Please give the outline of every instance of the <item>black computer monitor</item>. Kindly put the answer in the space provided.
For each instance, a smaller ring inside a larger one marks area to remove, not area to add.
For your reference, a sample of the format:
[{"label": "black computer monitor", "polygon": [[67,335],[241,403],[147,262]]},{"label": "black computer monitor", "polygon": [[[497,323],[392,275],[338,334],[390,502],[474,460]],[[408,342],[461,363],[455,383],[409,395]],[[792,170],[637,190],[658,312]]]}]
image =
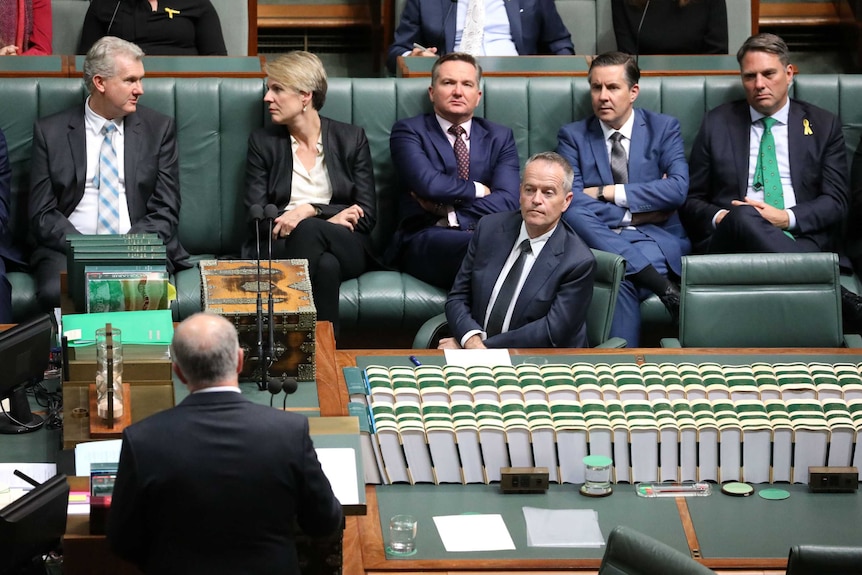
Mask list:
[{"label": "black computer monitor", "polygon": [[34,559],[42,556],[57,548],[66,528],[69,493],[70,489],[65,475],[60,474],[37,486],[32,490],[0,510],[0,575],[9,575],[25,572],[27,568],[33,564]]},{"label": "black computer monitor", "polygon": [[0,333],[0,400],[9,399],[10,405],[8,411],[0,411],[0,434],[14,434],[30,432],[41,428],[44,422],[43,418],[31,412],[26,392],[27,388],[42,380],[50,358],[52,330],[52,322],[49,315],[43,314],[36,318],[20,324]]}]

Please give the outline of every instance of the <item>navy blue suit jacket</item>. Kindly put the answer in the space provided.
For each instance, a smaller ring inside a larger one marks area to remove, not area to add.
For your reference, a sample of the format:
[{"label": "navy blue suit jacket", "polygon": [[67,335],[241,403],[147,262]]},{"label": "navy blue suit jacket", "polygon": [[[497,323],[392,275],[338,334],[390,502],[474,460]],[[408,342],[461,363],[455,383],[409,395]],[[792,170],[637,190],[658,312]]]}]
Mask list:
[{"label": "navy blue suit jacket", "polygon": [[[387,62],[390,71],[394,73],[397,57],[412,50],[414,41],[426,47],[437,47],[439,55],[452,52],[454,48],[456,30],[457,0],[406,0],[404,8],[388,53]],[[558,12],[553,0],[506,0],[505,5],[509,21],[512,39],[519,54],[524,55],[544,54],[559,55],[570,55],[575,53],[571,37]]]},{"label": "navy blue suit jacket", "polygon": [[[455,206],[461,230],[473,230],[480,217],[487,214],[513,210],[518,207],[519,187],[519,159],[512,129],[474,116],[470,135],[470,171],[468,180],[459,179],[454,149],[443,132],[434,113],[398,120],[391,130],[390,141],[391,156],[402,187],[400,206],[400,221],[416,220],[427,215],[410,195],[410,191],[432,202]],[[492,193],[482,198],[476,198],[475,180],[489,187]],[[430,217],[420,228],[429,227],[439,217]]]},{"label": "navy blue suit jacket", "polygon": [[314,452],[306,417],[253,403],[237,392],[225,391],[190,395],[177,406],[149,417],[125,429],[106,536],[114,553],[136,564],[144,573],[164,575],[194,573],[300,573],[293,538],[294,520],[310,537],[333,534],[341,528],[342,511]]},{"label": "navy blue suit jacket", "polygon": [[[488,348],[519,348],[584,347],[588,346],[585,321],[592,295],[595,267],[595,259],[587,246],[568,225],[561,221],[540,253],[519,293],[510,322],[509,331],[487,338],[484,343]],[[488,215],[479,222],[446,303],[446,315],[452,334],[459,341],[470,330],[484,330],[484,319],[494,286],[518,236],[522,220],[520,211]]]},{"label": "navy blue suit jacket", "polygon": [[[838,229],[848,210],[849,202],[847,158],[840,120],[830,112],[798,100],[791,100],[788,122],[788,133],[791,177],[797,204],[792,209],[796,217],[797,229],[791,231],[795,237],[808,237],[823,251],[834,249]],[[682,220],[697,249],[705,247],[714,230],[711,220],[720,209],[730,209],[732,200],[742,200],[746,197],[749,169],[749,142],[751,122],[750,109],[747,101],[736,101],[719,106],[708,113],[695,140],[690,162],[691,180],[688,198],[681,211]],[[805,135],[805,120],[810,126],[811,135]]]},{"label": "navy blue suit jacket", "polygon": [[13,239],[10,227],[11,209],[11,169],[9,161],[7,143],[2,130],[0,130],[0,255],[3,259],[13,261],[19,263],[23,263],[22,256],[13,245]]},{"label": "navy blue suit jacket", "polygon": [[[677,274],[681,275],[681,257],[689,252],[691,247],[676,210],[685,202],[689,179],[689,175],[679,123],[674,117],[636,108],[629,153],[629,182],[625,188],[631,214],[669,211],[674,212],[663,224],[641,224],[636,227],[658,244],[670,268]],[[613,185],[613,180],[607,148],[599,118],[592,116],[584,120],[563,126],[558,133],[558,152],[571,163],[575,174],[573,186],[574,195],[572,203],[562,217],[578,231],[585,211],[594,213],[607,230],[620,227],[627,208],[592,198],[581,192],[586,187]],[[629,250],[637,250],[616,233],[591,235],[582,234],[590,247],[622,255],[631,261],[638,257],[637,253],[628,254]]]}]

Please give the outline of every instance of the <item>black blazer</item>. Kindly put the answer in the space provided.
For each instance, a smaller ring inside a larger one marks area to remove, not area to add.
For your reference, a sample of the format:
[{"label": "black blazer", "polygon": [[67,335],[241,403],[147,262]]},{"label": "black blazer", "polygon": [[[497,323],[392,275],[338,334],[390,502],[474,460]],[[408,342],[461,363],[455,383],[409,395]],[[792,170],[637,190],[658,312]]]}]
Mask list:
[{"label": "black blazer", "polygon": [[[834,249],[837,232],[848,211],[849,201],[847,159],[841,123],[832,113],[802,101],[791,100],[788,121],[788,139],[791,177],[797,204],[792,208],[798,227],[792,234],[812,239],[824,252]],[[748,103],[744,100],[723,104],[707,113],[694,143],[690,159],[690,187],[687,199],[679,213],[697,252],[701,251],[713,233],[712,218],[721,209],[730,209],[732,200],[743,200],[746,194],[749,170],[749,144],[751,117]]]},{"label": "black blazer", "polygon": [[200,573],[216,574],[265,573],[300,574],[292,533],[295,520],[310,537],[334,533],[342,526],[342,510],[319,464],[310,438],[307,417],[253,403],[240,394],[225,391],[190,395],[176,407],[151,416],[125,429],[108,524],[108,542],[115,553],[139,566],[145,573],[162,575]]},{"label": "black blazer", "polygon": [[[326,166],[332,189],[332,197],[329,204],[312,204],[322,212],[318,217],[328,219],[353,204],[358,204],[364,210],[364,215],[355,226],[355,234],[371,254],[370,233],[374,226],[376,217],[376,198],[373,168],[369,144],[364,131],[361,127],[337,121],[321,116],[322,141]],[[282,210],[291,199],[293,160],[289,131],[282,125],[269,125],[254,131],[249,137],[246,174],[245,208],[249,209],[253,205],[273,204]],[[248,235],[242,249],[243,257],[253,258],[255,251],[255,237],[254,226],[250,224]]]},{"label": "black blazer", "polygon": [[[137,112],[127,115],[124,121],[125,186],[131,225],[130,233],[156,233],[166,245],[170,271],[188,268],[188,254],[179,242],[178,225],[181,202],[175,120],[170,117],[138,104]],[[66,252],[66,235],[80,233],[68,219],[83,197],[87,170],[84,104],[39,120],[34,126],[29,205],[30,228],[36,246]]]}]

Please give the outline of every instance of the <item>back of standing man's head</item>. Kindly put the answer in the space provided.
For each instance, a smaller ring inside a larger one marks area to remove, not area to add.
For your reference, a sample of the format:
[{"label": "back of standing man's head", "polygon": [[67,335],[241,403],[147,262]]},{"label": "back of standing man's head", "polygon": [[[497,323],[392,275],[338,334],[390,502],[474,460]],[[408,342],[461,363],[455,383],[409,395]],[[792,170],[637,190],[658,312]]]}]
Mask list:
[{"label": "back of standing man's head", "polygon": [[207,313],[198,313],[184,320],[176,329],[171,346],[172,359],[185,377],[187,384],[193,388],[204,388],[230,381],[235,382],[237,374],[239,345],[236,329],[229,321],[218,315]]}]

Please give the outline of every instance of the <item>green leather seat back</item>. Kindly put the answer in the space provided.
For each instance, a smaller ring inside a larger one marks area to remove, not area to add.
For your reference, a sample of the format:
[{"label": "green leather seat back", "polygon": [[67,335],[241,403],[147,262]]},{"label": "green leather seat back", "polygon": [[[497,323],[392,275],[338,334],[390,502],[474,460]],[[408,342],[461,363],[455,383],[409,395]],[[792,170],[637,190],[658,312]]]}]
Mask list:
[{"label": "green leather seat back", "polygon": [[830,253],[807,254],[736,254],[687,256],[683,258],[681,291],[680,342],[683,347],[841,347],[843,343],[840,287],[837,256]]},{"label": "green leather seat back", "polygon": [[616,302],[621,282],[625,273],[625,261],[620,255],[593,249],[592,252],[596,260],[596,270],[591,302],[588,310],[586,319],[588,342],[591,347],[595,347],[608,340]]},{"label": "green leather seat back", "polygon": [[852,547],[809,545],[793,545],[790,551],[787,568],[786,575],[862,575],[862,547]]},{"label": "green leather seat back", "polygon": [[665,544],[626,526],[619,525],[613,529],[607,539],[607,543],[598,575],[714,575],[714,572],[691,558]]}]

